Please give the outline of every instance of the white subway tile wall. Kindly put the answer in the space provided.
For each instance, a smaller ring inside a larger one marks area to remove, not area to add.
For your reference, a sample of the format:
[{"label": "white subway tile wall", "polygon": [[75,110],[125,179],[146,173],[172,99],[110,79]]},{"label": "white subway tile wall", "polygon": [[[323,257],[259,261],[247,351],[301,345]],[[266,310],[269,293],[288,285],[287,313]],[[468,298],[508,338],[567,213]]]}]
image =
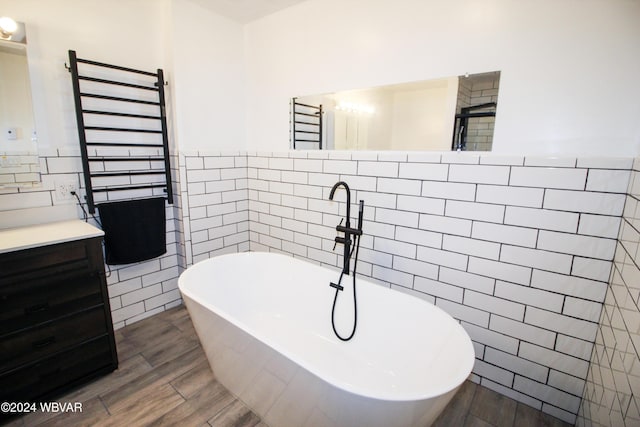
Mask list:
[{"label": "white subway tile wall", "polygon": [[12,152],[0,152],[0,189],[9,188],[31,188],[38,185],[38,183],[41,179],[40,172],[40,162],[37,154],[25,152]]},{"label": "white subway tile wall", "polygon": [[[181,248],[178,242],[181,240],[180,199],[177,194],[174,205],[168,205],[166,209],[167,222],[166,227],[167,252],[160,257],[148,261],[122,266],[109,266],[107,273],[107,282],[114,327],[119,328],[182,303],[181,296],[177,287],[177,279],[184,264],[184,257],[180,256]],[[62,205],[75,205],[78,219],[83,217],[82,211],[75,200],[57,200],[55,192],[55,183],[72,181],[76,183],[81,199],[84,195],[84,183],[79,150],[75,150],[68,149],[40,150],[40,167],[42,182],[32,188],[12,188],[0,189],[0,217],[37,215],[47,218],[56,218],[58,210]],[[173,188],[175,193],[178,189],[177,156],[172,156],[172,164]],[[98,225],[90,216],[88,222]],[[99,209],[95,216],[99,218]],[[124,155],[131,154],[119,152]]]},{"label": "white subway tile wall", "polygon": [[[640,159],[636,159],[632,168],[618,241],[616,246],[613,267],[603,309],[599,312],[591,301],[571,298],[565,306],[565,312],[582,319],[599,318],[599,326],[596,332],[595,347],[594,351],[588,353],[591,357],[582,403],[578,415],[576,426],[640,426],[640,253],[637,249],[640,245]],[[606,181],[614,179],[615,171],[607,170],[595,175],[599,181],[597,188],[619,190],[619,183]],[[590,220],[584,229],[590,230],[592,235],[603,235],[601,227],[603,223]]]},{"label": "white subway tile wall", "polygon": [[[188,266],[216,255],[232,252],[240,252],[249,250],[249,182],[253,180],[272,185],[272,192],[265,184],[261,211],[259,205],[255,213],[265,228],[264,235],[276,242],[285,237],[292,242],[294,233],[283,235],[282,218],[293,218],[294,209],[286,204],[295,204],[305,200],[301,198],[291,199],[294,186],[283,181],[283,176],[278,168],[293,169],[294,160],[282,157],[265,157],[248,159],[246,155],[235,152],[226,153],[214,152],[185,152],[179,154],[182,234],[184,249],[184,265]],[[248,168],[248,161],[261,166],[258,170]],[[275,206],[273,214],[269,214],[268,207]],[[249,178],[248,170],[254,171],[253,178]],[[281,236],[274,239],[271,234]],[[287,194],[287,200],[280,194]]]},{"label": "white subway tile wall", "polygon": [[[108,282],[114,324],[117,328],[181,303],[177,282],[178,273],[191,264],[219,254],[252,250],[280,252],[337,268],[343,262],[340,248],[333,250],[336,225],[346,213],[344,192],[339,190],[333,202],[328,200],[330,187],[339,180],[347,181],[353,192],[351,212],[356,216],[358,200],[365,200],[364,228],[358,270],[371,281],[431,301],[460,321],[473,339],[477,362],[471,379],[501,393],[570,422],[580,421],[585,425],[615,425],[618,420],[638,421],[640,367],[636,348],[640,348],[640,276],[638,247],[640,243],[640,174],[629,159],[553,159],[461,153],[291,152],[280,153],[200,152],[173,155],[175,204],[167,209],[167,254],[157,259],[112,269]],[[30,211],[44,212],[64,202],[55,200],[55,181],[72,178],[82,187],[79,153],[72,150],[51,150],[41,155],[42,185],[32,189],[0,189],[0,217]],[[615,253],[615,265],[608,294],[608,285]]]},{"label": "white subway tile wall", "polygon": [[[333,249],[336,226],[346,211],[344,191],[338,190],[333,202],[328,200],[329,188],[340,179],[348,183],[352,190],[352,216],[357,215],[357,201],[365,200],[364,232],[358,270],[374,282],[427,298],[459,320],[472,337],[478,354],[473,378],[488,387],[570,422],[576,421],[613,258],[629,175],[630,162],[567,158],[548,159],[453,153],[421,156],[409,153],[366,153],[330,152],[247,153],[250,250],[282,252],[334,267],[342,264],[341,248]],[[289,199],[291,191],[284,183],[293,183],[294,200]]]}]

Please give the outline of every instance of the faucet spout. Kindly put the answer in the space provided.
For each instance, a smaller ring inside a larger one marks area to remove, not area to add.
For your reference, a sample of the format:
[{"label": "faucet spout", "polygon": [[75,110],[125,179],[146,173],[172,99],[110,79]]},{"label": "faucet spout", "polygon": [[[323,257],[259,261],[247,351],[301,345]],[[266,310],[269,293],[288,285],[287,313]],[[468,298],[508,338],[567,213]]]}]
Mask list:
[{"label": "faucet spout", "polygon": [[350,189],[346,182],[342,181],[338,181],[332,188],[329,197],[330,200],[333,200],[335,192],[338,187],[342,186],[346,189],[347,198],[346,202],[347,206],[346,209],[347,209],[345,226],[348,228],[350,227],[350,214],[351,198],[351,194]]}]

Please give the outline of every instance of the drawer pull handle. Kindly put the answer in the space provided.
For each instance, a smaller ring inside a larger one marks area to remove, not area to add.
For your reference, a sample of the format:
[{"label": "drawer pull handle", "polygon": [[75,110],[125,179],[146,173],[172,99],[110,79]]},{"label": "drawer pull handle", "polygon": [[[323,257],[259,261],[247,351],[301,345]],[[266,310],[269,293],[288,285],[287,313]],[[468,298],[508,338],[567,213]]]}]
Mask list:
[{"label": "drawer pull handle", "polygon": [[52,336],[39,341],[37,341],[32,344],[34,349],[40,349],[50,345],[56,342],[56,340],[55,336]]},{"label": "drawer pull handle", "polygon": [[43,304],[39,304],[29,307],[25,308],[25,314],[31,314],[48,310],[50,308],[48,303],[41,303]]}]

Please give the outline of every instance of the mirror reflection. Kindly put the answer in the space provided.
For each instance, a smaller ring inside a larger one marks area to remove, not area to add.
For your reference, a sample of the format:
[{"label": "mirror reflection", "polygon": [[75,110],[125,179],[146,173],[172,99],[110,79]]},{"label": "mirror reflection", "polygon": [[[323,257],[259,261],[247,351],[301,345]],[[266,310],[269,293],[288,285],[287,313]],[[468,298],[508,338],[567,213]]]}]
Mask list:
[{"label": "mirror reflection", "polygon": [[36,131],[33,113],[32,98],[27,57],[27,48],[24,24],[15,22],[5,17],[0,18],[2,29],[0,36],[0,187],[9,187],[28,186],[40,181]]},{"label": "mirror reflection", "polygon": [[356,90],[343,91],[334,93],[296,97],[291,100],[290,131],[292,148],[318,150],[428,150],[491,151],[498,98],[500,72],[496,71]]}]

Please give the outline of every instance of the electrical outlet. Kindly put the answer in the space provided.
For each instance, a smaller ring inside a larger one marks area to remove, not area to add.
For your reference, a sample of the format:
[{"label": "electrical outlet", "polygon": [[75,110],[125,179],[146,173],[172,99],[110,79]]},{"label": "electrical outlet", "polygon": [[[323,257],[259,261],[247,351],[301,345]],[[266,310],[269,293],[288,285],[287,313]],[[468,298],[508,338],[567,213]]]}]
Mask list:
[{"label": "electrical outlet", "polygon": [[71,193],[77,191],[77,185],[75,181],[70,180],[68,181],[64,181],[56,182],[55,186],[56,192],[56,200],[61,201],[67,201],[74,200],[75,196]]}]

